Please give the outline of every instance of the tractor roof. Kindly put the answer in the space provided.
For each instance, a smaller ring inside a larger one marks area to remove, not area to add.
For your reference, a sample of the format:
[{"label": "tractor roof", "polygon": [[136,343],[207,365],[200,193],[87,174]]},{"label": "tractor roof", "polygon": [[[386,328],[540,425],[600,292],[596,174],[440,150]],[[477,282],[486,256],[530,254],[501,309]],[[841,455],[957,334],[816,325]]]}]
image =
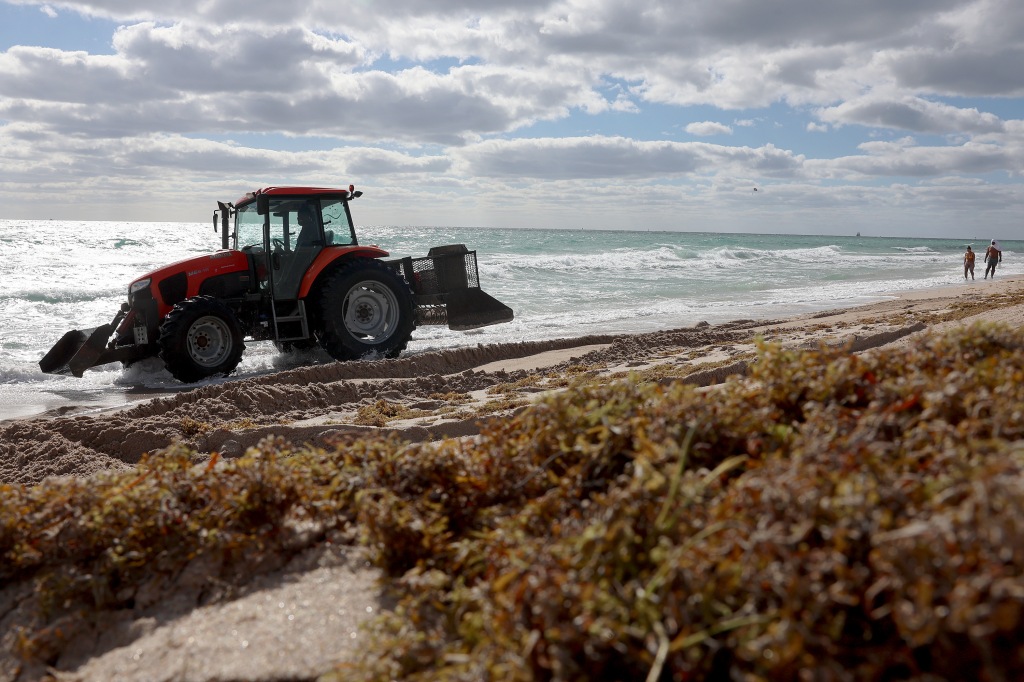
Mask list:
[{"label": "tractor roof", "polygon": [[355,191],[353,184],[345,188],[304,187],[294,186],[273,186],[262,188],[246,194],[234,204],[239,205],[250,202],[258,196],[263,195],[273,196],[278,195],[329,195],[335,197],[340,197],[347,200],[359,196],[363,193]]}]

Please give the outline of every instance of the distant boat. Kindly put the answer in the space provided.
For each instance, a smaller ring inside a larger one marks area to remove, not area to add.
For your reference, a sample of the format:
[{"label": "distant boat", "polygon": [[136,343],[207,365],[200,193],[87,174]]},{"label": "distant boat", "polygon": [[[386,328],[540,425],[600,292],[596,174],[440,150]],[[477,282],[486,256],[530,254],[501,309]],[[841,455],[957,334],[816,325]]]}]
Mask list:
[{"label": "distant boat", "polygon": [[859,232],[855,235],[858,237],[862,236],[861,235],[861,233]]}]

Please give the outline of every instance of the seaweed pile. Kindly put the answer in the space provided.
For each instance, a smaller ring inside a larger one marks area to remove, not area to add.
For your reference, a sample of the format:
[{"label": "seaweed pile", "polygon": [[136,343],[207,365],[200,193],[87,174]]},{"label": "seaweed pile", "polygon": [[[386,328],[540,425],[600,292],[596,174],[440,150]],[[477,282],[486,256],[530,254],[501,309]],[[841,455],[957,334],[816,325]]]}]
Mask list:
[{"label": "seaweed pile", "polygon": [[53,662],[77,625],[111,609],[135,608],[201,562],[210,586],[235,584],[297,551],[346,533],[370,547],[398,607],[374,623],[372,646],[322,679],[545,680],[610,679],[1023,679],[1024,661],[1024,330],[978,325],[859,355],[837,348],[793,350],[762,342],[746,377],[706,391],[681,383],[582,380],[507,419],[487,422],[477,438],[411,444],[392,439],[348,440],[329,450],[290,450],[286,443],[269,439],[237,460],[196,461],[197,454],[178,447],[146,458],[134,472],[0,489],[0,582],[31,585],[37,594],[35,623],[19,631],[13,645],[23,659]]}]

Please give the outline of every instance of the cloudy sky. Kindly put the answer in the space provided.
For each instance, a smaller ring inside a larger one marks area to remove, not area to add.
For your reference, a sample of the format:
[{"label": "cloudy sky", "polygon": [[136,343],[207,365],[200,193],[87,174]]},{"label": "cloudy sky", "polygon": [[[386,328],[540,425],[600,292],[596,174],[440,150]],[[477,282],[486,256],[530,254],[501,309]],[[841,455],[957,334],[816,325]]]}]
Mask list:
[{"label": "cloudy sky", "polygon": [[1013,0],[300,0],[89,0],[42,3],[31,0],[0,0],[0,218],[208,221],[216,200],[231,201],[250,189],[272,184],[356,185],[366,193],[356,206],[359,224],[436,225],[923,236],[1024,236],[1024,2]]}]

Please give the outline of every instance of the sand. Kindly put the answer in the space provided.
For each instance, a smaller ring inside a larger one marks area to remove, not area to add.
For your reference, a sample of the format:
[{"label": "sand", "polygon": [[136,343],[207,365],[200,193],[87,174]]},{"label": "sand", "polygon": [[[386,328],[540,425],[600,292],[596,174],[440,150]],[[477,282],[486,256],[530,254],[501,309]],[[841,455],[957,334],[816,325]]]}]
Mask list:
[{"label": "sand", "polygon": [[[853,353],[903,342],[912,335],[982,320],[1024,326],[1024,277],[907,293],[879,303],[782,320],[744,320],[631,336],[592,336],[543,342],[494,345],[430,353],[389,361],[321,364],[189,390],[114,409],[62,408],[61,412],[0,422],[0,484],[32,485],[52,476],[86,476],[102,470],[128,470],[146,453],[181,441],[200,452],[236,457],[268,435],[279,435],[296,444],[328,445],[346,434],[395,433],[412,442],[477,434],[482,420],[506,417],[541,394],[553,379],[587,368],[608,375],[644,370],[707,386],[744,372],[757,336],[794,347],[845,343]],[[329,668],[359,645],[360,623],[383,607],[377,573],[355,547],[339,545],[296,556],[287,566],[257,579],[226,602],[202,605],[187,589],[170,592],[143,609],[121,614],[102,631],[73,643],[60,659],[61,680],[147,680],[306,679]],[[9,652],[10,636],[31,596],[30,585],[7,585],[0,592],[0,664],[0,680],[29,680],[43,673],[30,667],[21,670]],[[375,425],[372,417],[384,407],[398,417]]]}]

